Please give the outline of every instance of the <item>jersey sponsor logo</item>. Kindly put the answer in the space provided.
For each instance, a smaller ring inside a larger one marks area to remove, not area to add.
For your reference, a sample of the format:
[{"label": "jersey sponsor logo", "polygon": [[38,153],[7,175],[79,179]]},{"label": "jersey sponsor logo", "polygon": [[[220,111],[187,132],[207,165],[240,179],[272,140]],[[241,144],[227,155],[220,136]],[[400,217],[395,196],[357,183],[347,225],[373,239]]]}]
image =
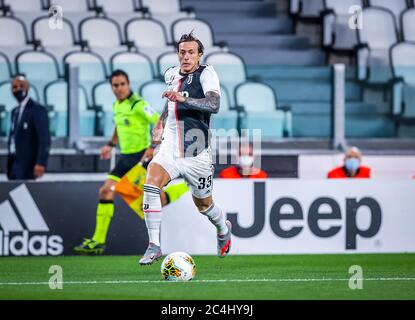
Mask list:
[{"label": "jersey sponsor logo", "polygon": [[188,98],[190,96],[188,91],[181,91],[180,94],[181,95],[186,98]]},{"label": "jersey sponsor logo", "polygon": [[[50,230],[39,209],[26,186],[22,184],[9,193],[11,201],[7,200],[0,204],[0,256],[7,256],[11,255],[16,256],[37,255],[35,256],[48,255],[60,255],[63,251],[63,240],[61,236],[57,235],[49,235]],[[12,207],[12,202],[17,210]]]}]

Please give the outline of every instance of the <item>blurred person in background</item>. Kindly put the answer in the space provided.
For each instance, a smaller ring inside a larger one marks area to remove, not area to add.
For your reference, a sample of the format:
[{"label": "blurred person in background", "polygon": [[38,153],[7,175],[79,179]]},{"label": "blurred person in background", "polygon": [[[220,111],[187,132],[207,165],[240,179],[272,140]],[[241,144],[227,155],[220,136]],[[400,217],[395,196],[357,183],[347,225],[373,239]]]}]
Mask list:
[{"label": "blurred person in background", "polygon": [[8,146],[7,175],[10,180],[24,180],[41,178],[45,172],[51,144],[51,139],[49,129],[49,122],[47,110],[31,98],[29,96],[30,85],[26,78],[22,75],[18,75],[12,79],[12,92],[19,105],[13,109],[11,113],[11,127],[8,142]]},{"label": "blurred person in background", "polygon": [[342,166],[332,169],[328,174],[328,178],[371,178],[371,168],[361,165],[362,161],[362,154],[360,150],[356,147],[351,147],[345,152],[344,159],[344,163]]},{"label": "blurred person in background", "polygon": [[247,178],[251,179],[262,178],[267,178],[268,174],[264,171],[258,168],[254,167],[254,149],[252,143],[247,144],[240,144],[237,160],[238,164],[225,169],[220,172],[219,176],[220,178],[235,179]]}]

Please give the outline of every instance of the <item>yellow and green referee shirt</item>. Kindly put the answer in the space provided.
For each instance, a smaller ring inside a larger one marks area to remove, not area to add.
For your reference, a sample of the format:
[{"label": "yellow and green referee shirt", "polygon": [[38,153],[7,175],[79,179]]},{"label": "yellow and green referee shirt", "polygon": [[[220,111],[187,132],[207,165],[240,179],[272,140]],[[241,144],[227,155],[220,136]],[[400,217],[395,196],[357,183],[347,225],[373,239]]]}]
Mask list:
[{"label": "yellow and green referee shirt", "polygon": [[137,153],[149,147],[151,142],[150,131],[150,125],[154,125],[159,119],[159,113],[152,108],[147,101],[146,101],[136,93],[131,93],[129,97],[122,101],[115,101],[113,105],[114,122],[117,130],[118,140],[121,154],[128,154]]}]

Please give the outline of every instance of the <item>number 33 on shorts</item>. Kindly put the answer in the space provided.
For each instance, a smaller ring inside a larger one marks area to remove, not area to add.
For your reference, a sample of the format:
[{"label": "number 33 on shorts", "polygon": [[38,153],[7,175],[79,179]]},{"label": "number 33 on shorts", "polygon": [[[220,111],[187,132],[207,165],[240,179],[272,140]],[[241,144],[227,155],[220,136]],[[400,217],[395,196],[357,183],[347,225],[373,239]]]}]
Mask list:
[{"label": "number 33 on shorts", "polygon": [[199,183],[198,188],[200,190],[208,188],[210,188],[210,187],[212,183],[212,175],[209,175],[207,178],[203,177],[201,177],[198,179]]}]

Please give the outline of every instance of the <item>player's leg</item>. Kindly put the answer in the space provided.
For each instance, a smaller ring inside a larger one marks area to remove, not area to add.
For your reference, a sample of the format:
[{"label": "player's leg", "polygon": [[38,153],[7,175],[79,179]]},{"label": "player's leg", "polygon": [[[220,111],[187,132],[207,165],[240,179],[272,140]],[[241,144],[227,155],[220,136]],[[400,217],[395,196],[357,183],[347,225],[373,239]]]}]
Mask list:
[{"label": "player's leg", "polygon": [[198,156],[184,160],[185,171],[184,176],[190,187],[193,196],[193,200],[200,213],[206,216],[209,220],[217,229],[217,239],[218,257],[224,257],[229,252],[231,241],[231,223],[225,219],[225,216],[220,206],[214,202],[212,197],[213,185],[213,179],[214,167],[211,160],[210,150],[207,149],[198,155]]},{"label": "player's leg", "polygon": [[230,221],[226,220],[222,208],[218,204],[214,202],[212,196],[208,196],[207,198],[197,198],[193,193],[193,200],[200,213],[206,216],[211,223],[216,227],[217,233],[217,253],[219,257],[225,257],[230,250],[231,240],[231,225]]},{"label": "player's leg", "polygon": [[162,165],[156,162],[152,162],[148,167],[146,181],[144,185],[143,210],[149,238],[149,245],[146,251],[139,261],[140,265],[147,265],[152,263],[161,257],[160,238],[160,233],[162,214],[162,208],[160,196],[160,189],[164,186],[171,180],[170,174],[164,169]]},{"label": "player's leg", "polygon": [[113,187],[117,182],[113,180],[107,179],[99,191],[99,202],[97,206],[96,217],[96,224],[94,234],[92,239],[85,239],[82,244],[74,248],[75,253],[82,254],[101,254],[104,252],[106,239],[110,223],[114,213],[114,194]]}]

